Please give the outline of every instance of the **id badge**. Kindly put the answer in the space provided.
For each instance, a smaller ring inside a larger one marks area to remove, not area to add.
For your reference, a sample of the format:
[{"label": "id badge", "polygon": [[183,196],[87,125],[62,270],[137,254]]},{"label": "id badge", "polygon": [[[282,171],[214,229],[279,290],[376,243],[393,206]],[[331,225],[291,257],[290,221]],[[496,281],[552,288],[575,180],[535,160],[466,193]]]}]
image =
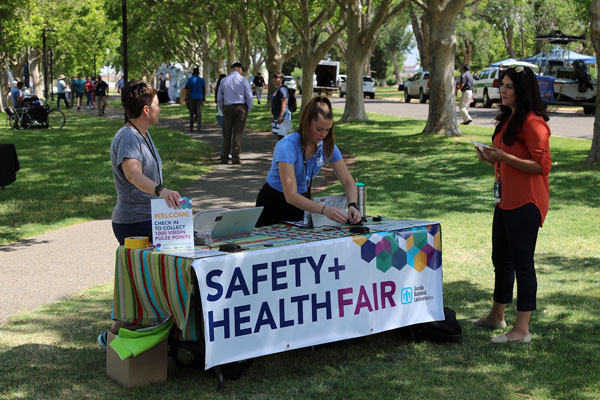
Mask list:
[{"label": "id badge", "polygon": [[494,183],[494,196],[496,203],[500,203],[501,199],[501,183],[499,180],[495,180]]}]

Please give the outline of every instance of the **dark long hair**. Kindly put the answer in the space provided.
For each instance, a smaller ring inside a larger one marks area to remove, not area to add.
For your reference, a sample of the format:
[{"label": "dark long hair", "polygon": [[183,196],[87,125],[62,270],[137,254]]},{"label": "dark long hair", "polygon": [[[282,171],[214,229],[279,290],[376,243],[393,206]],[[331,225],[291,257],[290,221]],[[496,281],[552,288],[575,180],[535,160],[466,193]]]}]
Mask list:
[{"label": "dark long hair", "polygon": [[505,124],[507,124],[503,138],[503,142],[509,146],[520,140],[519,136],[521,128],[528,113],[533,112],[537,115],[542,116],[545,121],[549,120],[544,107],[544,104],[541,98],[539,87],[536,76],[530,68],[521,66],[508,69],[500,73],[500,83],[506,75],[512,80],[515,93],[516,107],[513,115],[512,110],[509,106],[500,105],[500,114],[495,118],[496,125],[492,140],[493,141],[496,135],[501,131]]},{"label": "dark long hair", "polygon": [[218,92],[222,79],[226,77],[226,75],[224,74],[220,74],[220,75],[217,82],[215,90],[215,103],[217,100]]},{"label": "dark long hair", "polygon": [[301,143],[303,152],[305,155],[310,135],[311,125],[312,122],[316,122],[320,115],[323,119],[332,121],[332,125],[327,135],[323,141],[323,151],[328,158],[331,158],[333,151],[335,139],[332,107],[328,98],[323,96],[315,96],[301,110],[299,126],[298,131],[301,135]]}]

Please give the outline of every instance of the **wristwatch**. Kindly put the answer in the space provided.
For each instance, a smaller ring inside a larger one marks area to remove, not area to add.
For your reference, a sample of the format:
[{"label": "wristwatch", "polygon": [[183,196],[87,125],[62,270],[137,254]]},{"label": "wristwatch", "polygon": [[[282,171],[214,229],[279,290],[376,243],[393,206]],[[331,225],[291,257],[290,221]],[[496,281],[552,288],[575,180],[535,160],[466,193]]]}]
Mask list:
[{"label": "wristwatch", "polygon": [[165,186],[161,184],[159,184],[155,187],[154,191],[157,196],[160,196],[160,194],[159,194],[161,190],[165,188]]},{"label": "wristwatch", "polygon": [[357,206],[356,202],[350,202],[352,203],[348,203],[347,207],[348,209],[351,205],[352,206],[358,210],[359,210],[358,206]]}]

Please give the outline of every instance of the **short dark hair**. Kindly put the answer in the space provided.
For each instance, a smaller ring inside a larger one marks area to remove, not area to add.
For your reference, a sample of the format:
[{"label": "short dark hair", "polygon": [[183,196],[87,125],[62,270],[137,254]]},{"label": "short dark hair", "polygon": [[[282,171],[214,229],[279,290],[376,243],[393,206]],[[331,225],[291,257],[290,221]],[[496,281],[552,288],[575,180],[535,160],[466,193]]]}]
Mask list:
[{"label": "short dark hair", "polygon": [[153,100],[157,93],[155,89],[151,85],[146,82],[133,80],[131,80],[126,83],[121,91],[121,102],[126,114],[130,119],[139,117],[141,114],[144,106],[151,106]]},{"label": "short dark hair", "polygon": [[231,65],[230,69],[237,68],[241,68],[243,71],[244,69],[243,65],[239,62],[235,62]]},{"label": "short dark hair", "polygon": [[196,66],[193,70],[193,74],[196,75],[200,74],[199,73],[199,68],[197,67]]},{"label": "short dark hair", "polygon": [[465,71],[469,71],[470,70],[470,66],[468,65],[463,65],[463,67]]},{"label": "short dark hair", "polygon": [[309,138],[310,135],[311,123],[317,121],[320,115],[323,119],[332,121],[332,125],[327,135],[323,141],[323,151],[328,158],[331,158],[335,142],[333,115],[331,103],[327,97],[323,96],[315,96],[302,109],[300,115],[300,119],[298,131],[301,135],[302,152],[305,153]]},{"label": "short dark hair", "polygon": [[492,140],[500,131],[506,122],[507,124],[503,140],[505,144],[510,146],[516,141],[520,141],[518,135],[521,127],[528,113],[533,112],[542,117],[545,121],[549,121],[540,93],[538,82],[535,73],[528,67],[517,66],[503,71],[500,74],[499,80],[502,84],[504,77],[508,76],[513,83],[515,94],[516,105],[514,115],[511,108],[500,104],[500,114],[494,119],[497,121],[495,131]]},{"label": "short dark hair", "polygon": [[273,74],[273,78],[279,78],[284,79],[284,74],[280,72],[277,72]]},{"label": "short dark hair", "polygon": [[18,87],[16,88],[22,88],[24,86],[24,82],[20,81],[18,81],[16,86]]}]

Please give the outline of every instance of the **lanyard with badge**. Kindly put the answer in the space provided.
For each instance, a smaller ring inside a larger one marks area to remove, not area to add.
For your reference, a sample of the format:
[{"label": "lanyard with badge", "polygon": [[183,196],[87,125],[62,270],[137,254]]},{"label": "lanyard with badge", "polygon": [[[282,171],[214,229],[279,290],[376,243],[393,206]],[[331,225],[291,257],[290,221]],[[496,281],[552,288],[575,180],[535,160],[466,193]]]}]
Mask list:
[{"label": "lanyard with badge", "polygon": [[148,131],[146,132],[148,137],[148,139],[144,136],[134,123],[130,120],[126,121],[133,126],[133,127],[142,137],[156,163],[157,171],[158,172],[159,184],[162,185],[162,175],[160,172],[159,162],[152,145],[152,140]]},{"label": "lanyard with badge", "polygon": [[[496,164],[496,178],[494,182],[494,198],[496,203],[500,203],[501,199],[501,189],[500,168],[500,162],[499,160]],[[503,137],[504,136],[500,137],[500,149],[502,149],[502,143]]]}]

